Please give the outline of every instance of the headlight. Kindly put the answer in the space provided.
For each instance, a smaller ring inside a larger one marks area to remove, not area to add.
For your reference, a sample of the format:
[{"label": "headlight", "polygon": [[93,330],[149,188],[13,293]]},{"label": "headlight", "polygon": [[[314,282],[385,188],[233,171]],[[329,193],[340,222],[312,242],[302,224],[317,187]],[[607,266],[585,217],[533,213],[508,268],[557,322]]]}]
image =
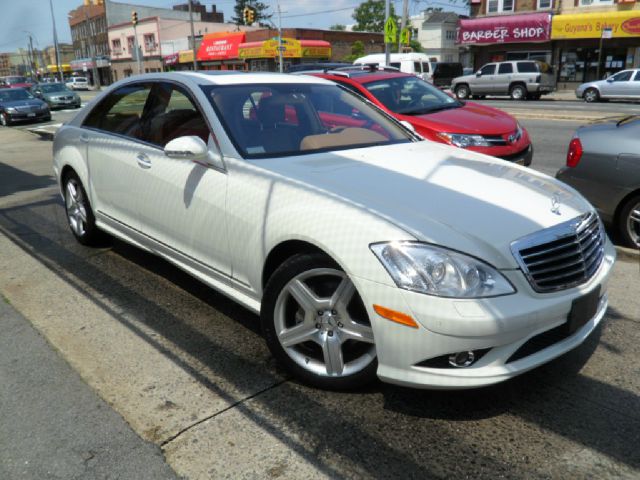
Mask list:
[{"label": "headlight", "polygon": [[436,135],[445,141],[445,142],[461,148],[476,147],[486,147],[491,146],[482,135],[455,134],[451,133],[439,133]]},{"label": "headlight", "polygon": [[456,298],[479,298],[513,294],[515,290],[506,278],[491,266],[475,258],[441,247],[414,242],[390,242],[371,245],[371,249],[389,273],[398,287],[434,296]]},{"label": "headlight", "polygon": [[6,110],[7,113],[17,113],[17,109],[12,107],[7,107]]}]

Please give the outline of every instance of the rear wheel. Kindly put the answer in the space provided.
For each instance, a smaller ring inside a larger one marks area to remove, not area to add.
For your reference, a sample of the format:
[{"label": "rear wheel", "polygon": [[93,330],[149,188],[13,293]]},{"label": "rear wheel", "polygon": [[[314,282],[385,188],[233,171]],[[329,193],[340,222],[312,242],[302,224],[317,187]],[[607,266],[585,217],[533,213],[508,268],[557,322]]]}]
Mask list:
[{"label": "rear wheel", "polygon": [[517,84],[518,85],[513,85],[510,89],[510,97],[514,100],[522,100],[526,99],[527,95],[527,91],[525,86],[521,85]]},{"label": "rear wheel", "polygon": [[625,202],[625,203],[621,209],[618,221],[618,229],[622,237],[622,240],[626,246],[634,248],[640,248],[640,195],[635,195]]},{"label": "rear wheel", "polygon": [[463,84],[464,85],[460,85],[455,88],[455,93],[458,99],[463,99],[461,100],[467,99],[470,95],[470,90],[468,86]]},{"label": "rear wheel", "polygon": [[7,114],[3,112],[3,113],[0,114],[0,123],[1,125],[6,127],[11,125],[11,121]]},{"label": "rear wheel", "polygon": [[591,103],[598,102],[600,98],[600,96],[598,90],[594,88],[588,88],[584,93],[583,97],[586,102]]},{"label": "rear wheel", "polygon": [[102,238],[102,234],[95,224],[95,218],[88,200],[86,192],[78,176],[73,172],[69,172],[65,177],[63,181],[63,186],[65,205],[69,225],[73,234],[81,245],[97,245]]},{"label": "rear wheel", "polygon": [[373,333],[366,309],[351,280],[332,259],[323,254],[303,254],[292,257],[279,267],[267,283],[261,309],[261,324],[267,344],[276,359],[301,381],[317,387],[331,389],[352,389],[370,382],[375,378],[377,363]]}]

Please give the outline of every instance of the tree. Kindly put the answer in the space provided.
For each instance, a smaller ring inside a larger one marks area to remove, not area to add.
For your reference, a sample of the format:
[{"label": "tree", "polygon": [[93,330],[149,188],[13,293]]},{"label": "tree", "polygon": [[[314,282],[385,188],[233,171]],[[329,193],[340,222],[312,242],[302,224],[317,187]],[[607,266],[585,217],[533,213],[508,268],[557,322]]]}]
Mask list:
[{"label": "tree", "polygon": [[[385,14],[385,0],[367,0],[359,5],[354,11],[352,18],[356,20],[356,24],[353,28],[354,31],[384,32]],[[397,18],[394,10],[393,3],[390,6],[390,17],[394,19],[397,23]]]},{"label": "tree", "polygon": [[335,24],[331,26],[330,25],[329,29],[335,31],[344,31],[346,30],[346,26],[342,24]]},{"label": "tree", "polygon": [[344,57],[342,61],[350,63],[356,59],[364,56],[365,52],[365,47],[362,41],[358,40],[353,43],[351,49],[351,54]]},{"label": "tree", "polygon": [[230,20],[237,25],[244,25],[243,11],[246,6],[252,7],[255,11],[255,18],[254,22],[261,23],[262,20],[269,20],[273,14],[269,14],[265,11],[269,8],[269,6],[259,1],[243,0],[236,0],[236,3],[234,7],[234,12],[235,16]]}]

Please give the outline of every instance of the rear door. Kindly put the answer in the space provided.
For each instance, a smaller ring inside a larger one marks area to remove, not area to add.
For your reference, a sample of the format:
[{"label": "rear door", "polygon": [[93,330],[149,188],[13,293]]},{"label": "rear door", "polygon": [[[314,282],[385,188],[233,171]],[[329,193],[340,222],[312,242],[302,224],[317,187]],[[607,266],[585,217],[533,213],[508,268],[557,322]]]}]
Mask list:
[{"label": "rear door", "polygon": [[502,94],[508,94],[510,85],[513,79],[514,71],[512,62],[498,63],[498,67],[495,84],[495,92]]}]

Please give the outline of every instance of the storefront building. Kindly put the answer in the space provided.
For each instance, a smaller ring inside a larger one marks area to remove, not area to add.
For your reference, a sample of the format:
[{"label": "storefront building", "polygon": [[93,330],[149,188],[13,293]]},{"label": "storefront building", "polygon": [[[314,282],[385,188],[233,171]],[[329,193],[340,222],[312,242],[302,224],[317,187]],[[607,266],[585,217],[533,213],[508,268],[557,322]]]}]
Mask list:
[{"label": "storefront building", "polygon": [[[565,14],[555,15],[553,19],[551,36],[557,53],[558,82],[570,82],[578,84],[603,78],[624,69],[636,67],[640,64],[640,10],[629,10],[625,11],[615,11]],[[599,52],[601,43],[603,53]]]},{"label": "storefront building", "polygon": [[282,38],[281,47],[279,40],[274,38],[260,42],[250,42],[240,44],[238,50],[238,56],[247,62],[249,71],[273,71],[278,68],[279,56],[279,48],[282,49],[283,67],[285,72],[290,65],[305,62],[328,61],[331,57],[331,46],[328,42],[320,40],[299,40],[291,38]]},{"label": "storefront building", "polygon": [[552,59],[551,28],[551,13],[545,12],[543,13],[531,13],[500,16],[491,16],[459,20],[457,34],[457,43],[464,47],[468,48],[474,59],[474,68],[478,70],[484,63],[511,60],[533,59],[551,63]]}]

